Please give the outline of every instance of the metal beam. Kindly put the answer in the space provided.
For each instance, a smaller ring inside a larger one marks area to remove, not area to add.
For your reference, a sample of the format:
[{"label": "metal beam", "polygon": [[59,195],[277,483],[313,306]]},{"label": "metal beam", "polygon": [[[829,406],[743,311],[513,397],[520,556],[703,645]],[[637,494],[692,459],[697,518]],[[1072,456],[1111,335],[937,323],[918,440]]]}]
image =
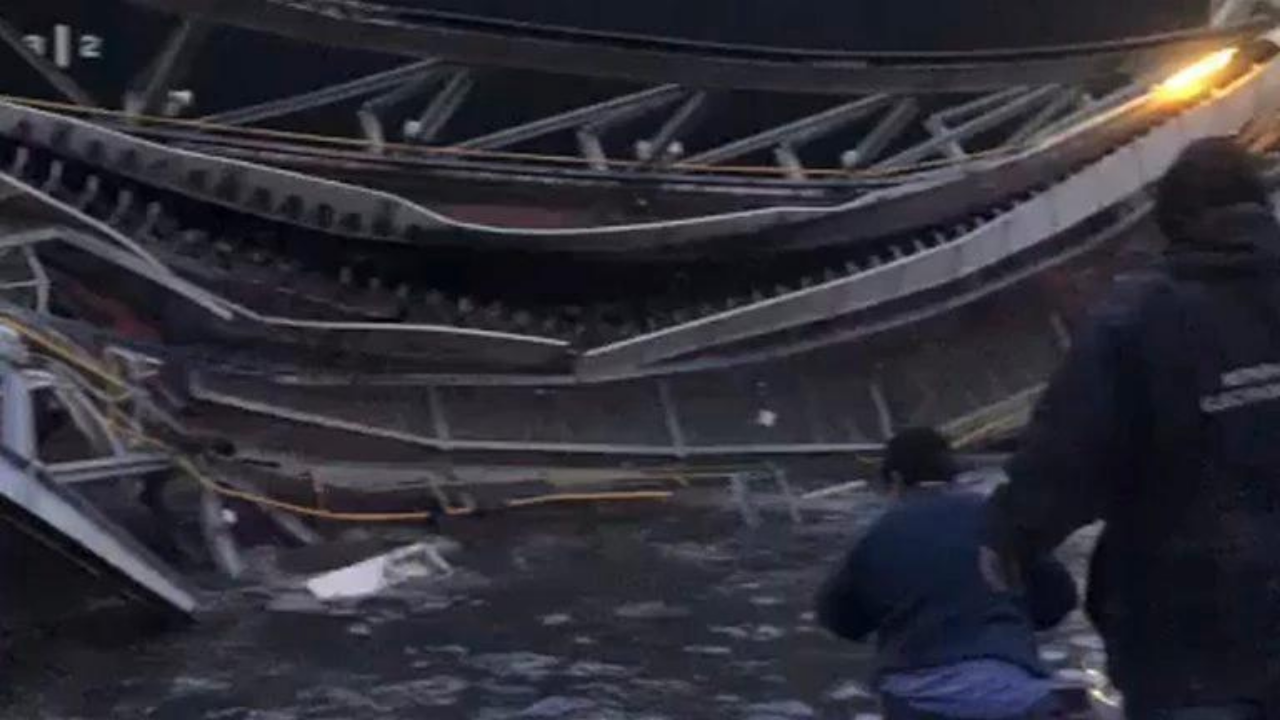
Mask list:
[{"label": "metal beam", "polygon": [[641,157],[644,167],[661,167],[669,164],[668,151],[680,133],[695,123],[703,114],[708,98],[707,91],[698,91],[692,93],[668,119],[653,138],[647,142],[648,153],[647,157]]},{"label": "metal beam", "polygon": [[577,132],[576,137],[580,151],[593,170],[604,172],[609,169],[608,158],[598,133],[590,129],[584,128]]},{"label": "metal beam", "polygon": [[1059,117],[1063,115],[1080,100],[1082,93],[1076,88],[1064,88],[1044,105],[1041,110],[1032,116],[1011,135],[1006,142],[1011,145],[1023,145],[1029,142],[1042,130]]},{"label": "metal beam", "polygon": [[27,45],[19,31],[2,18],[0,18],[0,39],[42,76],[50,85],[66,98],[77,104],[89,107],[97,107],[98,103],[81,85],[57,67],[45,57],[35,52]]},{"label": "metal beam", "polygon": [[440,91],[427,106],[414,123],[405,132],[406,137],[420,143],[432,142],[453,116],[469,94],[474,84],[474,79],[470,70],[463,69],[455,72]]},{"label": "metal beam", "polygon": [[912,148],[903,151],[883,161],[878,167],[892,168],[911,164],[928,158],[944,150],[952,143],[992,129],[1020,115],[1041,102],[1051,93],[1056,92],[1057,88],[1051,86],[1029,92],[999,108],[985,114],[980,115],[957,127],[936,136]]},{"label": "metal beam", "polygon": [[413,97],[424,93],[437,81],[439,72],[443,69],[443,65],[437,65],[425,70],[386,93],[365,101],[357,111],[356,115],[363,132],[375,151],[381,152],[386,141],[382,120],[383,113],[390,108]]},{"label": "metal beam", "polygon": [[895,105],[859,143],[854,149],[844,154],[841,159],[842,165],[848,169],[871,163],[883,153],[889,146],[907,127],[915,118],[919,111],[919,102],[913,98],[907,98]]},{"label": "metal beam", "polygon": [[179,81],[186,73],[194,54],[207,36],[210,27],[202,21],[186,19],[172,32],[142,77],[135,79],[125,99],[124,108],[129,115],[141,115],[152,111],[160,95],[168,90],[175,80]]},{"label": "metal beam", "polygon": [[877,94],[841,105],[721,146],[686,158],[683,162],[691,164],[713,164],[736,158],[783,143],[797,147],[812,140],[835,131],[872,113],[887,105],[891,99],[889,95]]},{"label": "metal beam", "polygon": [[162,454],[128,454],[120,456],[113,456],[60,463],[48,466],[47,471],[54,480],[65,485],[72,485],[126,479],[148,474],[170,470],[173,465],[170,457]]},{"label": "metal beam", "polygon": [[412,79],[439,64],[439,60],[431,58],[393,69],[376,73],[350,81],[321,88],[294,96],[218,113],[202,117],[202,121],[227,125],[239,125],[282,116],[340,102],[393,87]]},{"label": "metal beam", "polygon": [[635,106],[649,108],[651,103],[665,104],[677,98],[685,91],[679,85],[663,85],[642,91],[544,118],[457,143],[454,147],[468,149],[499,149],[555,132],[569,129],[604,118],[612,118],[617,111],[631,109]]},{"label": "metal beam", "polygon": [[795,180],[803,180],[805,177],[805,168],[795,149],[790,144],[785,144],[776,148],[774,152],[775,160],[782,169],[788,178]]}]

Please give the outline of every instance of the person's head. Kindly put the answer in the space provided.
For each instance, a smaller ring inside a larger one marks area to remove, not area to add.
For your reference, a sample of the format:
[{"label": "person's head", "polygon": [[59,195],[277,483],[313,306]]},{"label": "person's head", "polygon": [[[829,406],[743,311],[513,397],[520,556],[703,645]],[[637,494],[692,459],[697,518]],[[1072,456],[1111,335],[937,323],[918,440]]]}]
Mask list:
[{"label": "person's head", "polygon": [[1157,185],[1155,215],[1160,229],[1171,244],[1178,245],[1213,242],[1211,235],[1196,232],[1196,228],[1209,213],[1222,208],[1246,205],[1268,206],[1270,201],[1260,170],[1259,160],[1229,137],[1212,137],[1193,142],[1182,152]]},{"label": "person's head", "polygon": [[884,488],[891,494],[897,494],[914,489],[925,483],[950,483],[959,470],[949,441],[935,429],[920,427],[901,430],[889,441],[881,471]]}]

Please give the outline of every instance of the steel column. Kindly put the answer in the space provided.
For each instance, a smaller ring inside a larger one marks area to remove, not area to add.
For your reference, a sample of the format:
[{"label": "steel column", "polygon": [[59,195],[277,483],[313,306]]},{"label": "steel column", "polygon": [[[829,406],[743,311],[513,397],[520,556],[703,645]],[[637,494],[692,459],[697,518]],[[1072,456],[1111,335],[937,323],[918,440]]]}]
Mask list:
[{"label": "steel column", "polygon": [[643,153],[638,153],[645,167],[661,167],[669,164],[670,160],[667,156],[669,149],[677,139],[679,133],[686,129],[701,116],[709,97],[707,91],[698,91],[691,94],[663,125],[658,132],[647,144],[647,156]]},{"label": "steel column", "polygon": [[193,55],[208,34],[209,26],[198,20],[183,20],[177,28],[170,34],[162,48],[143,75],[132,82],[123,106],[129,115],[141,115],[152,111],[159,96],[167,90],[175,79],[185,75]]},{"label": "steel column", "polygon": [[428,143],[433,141],[466,99],[474,84],[472,72],[464,69],[455,72],[436,96],[423,111],[413,125],[406,129],[405,136],[417,142]]},{"label": "steel column", "polygon": [[871,163],[885,151],[889,146],[907,127],[919,112],[919,102],[913,98],[908,98],[895,105],[859,143],[854,149],[844,154],[841,159],[842,165],[848,169]]}]

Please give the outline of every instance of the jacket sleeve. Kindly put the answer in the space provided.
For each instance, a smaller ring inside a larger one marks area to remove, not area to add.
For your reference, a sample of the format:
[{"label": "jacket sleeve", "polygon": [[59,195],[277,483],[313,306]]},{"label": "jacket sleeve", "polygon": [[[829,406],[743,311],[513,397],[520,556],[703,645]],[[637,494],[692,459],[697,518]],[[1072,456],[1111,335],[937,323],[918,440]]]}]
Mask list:
[{"label": "jacket sleeve", "polygon": [[1123,437],[1131,426],[1133,381],[1125,369],[1134,365],[1127,357],[1136,311],[1121,298],[1113,298],[1079,335],[1041,399],[1018,452],[1006,467],[1009,480],[992,495],[987,512],[987,542],[1006,562],[1025,567],[1050,552],[1075,531],[1101,517],[1112,493],[1111,483],[1133,465],[1126,454],[1133,446]]},{"label": "jacket sleeve", "polygon": [[1029,614],[1037,630],[1047,630],[1059,624],[1079,604],[1079,594],[1074,580],[1064,565],[1052,556],[1045,556],[1028,567],[1025,580],[1026,592],[1024,599]]},{"label": "jacket sleeve", "polygon": [[863,541],[850,552],[833,575],[829,577],[820,590],[816,600],[816,613],[819,623],[835,635],[854,642],[861,642],[878,629],[884,617],[884,613],[876,608],[876,604],[868,595],[860,579],[867,576],[861,560],[865,552]]}]

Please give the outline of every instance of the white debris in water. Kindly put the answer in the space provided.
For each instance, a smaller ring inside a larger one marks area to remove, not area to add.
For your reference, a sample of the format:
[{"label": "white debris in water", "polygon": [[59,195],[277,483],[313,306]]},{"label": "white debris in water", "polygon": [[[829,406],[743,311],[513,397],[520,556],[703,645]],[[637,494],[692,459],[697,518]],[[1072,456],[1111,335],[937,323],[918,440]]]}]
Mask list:
[{"label": "white debris in water", "polygon": [[724,656],[731,655],[732,651],[729,647],[719,646],[697,645],[691,645],[683,647],[684,653],[717,656]]},{"label": "white debris in water", "polygon": [[681,561],[700,563],[714,563],[729,562],[735,559],[734,553],[723,547],[713,543],[687,541],[685,542],[667,543],[658,546],[659,551],[665,555]]},{"label": "white debris in water", "polygon": [[749,706],[744,710],[752,720],[776,719],[809,718],[817,716],[815,712],[807,703],[796,700],[786,700],[755,704]]},{"label": "white debris in water", "polygon": [[332,686],[324,686],[311,689],[303,690],[298,696],[301,701],[316,701],[309,709],[326,711],[335,710],[341,710],[353,717],[366,716],[365,712],[351,713],[353,709],[370,710],[385,712],[388,708],[370,697],[347,688]]},{"label": "white debris in water", "polygon": [[438,675],[422,679],[382,686],[374,689],[372,694],[381,701],[400,707],[412,706],[431,707],[441,707],[453,705],[458,702],[458,694],[466,690],[470,685],[463,679],[448,675]]},{"label": "white debris in water", "polygon": [[883,720],[882,715],[875,713],[857,713],[853,718],[853,720]]},{"label": "white debris in water", "polygon": [[453,644],[449,645],[437,646],[432,646],[424,648],[424,652],[436,654],[445,654],[457,656],[463,656],[469,653],[468,649],[462,645]]},{"label": "white debris in water", "polygon": [[769,607],[783,605],[786,601],[780,597],[772,596],[757,596],[750,599],[751,604],[762,607]]},{"label": "white debris in water", "polygon": [[847,681],[838,685],[827,693],[828,698],[835,701],[845,701],[857,699],[868,699],[875,696],[860,683],[856,681]]},{"label": "white debris in water", "polygon": [[683,680],[671,679],[640,678],[630,682],[629,686],[643,691],[657,693],[667,696],[678,694],[691,694],[701,692],[694,685]]},{"label": "white debris in water", "polygon": [[171,682],[170,691],[174,695],[221,692],[233,688],[233,683],[209,678],[203,678],[183,675],[176,678]]},{"label": "white debris in water", "polygon": [[512,685],[498,682],[491,680],[479,683],[478,687],[486,693],[508,696],[516,696],[537,694],[538,689],[534,687],[521,685]]},{"label": "white debris in water", "polygon": [[568,676],[580,678],[616,678],[627,677],[633,674],[631,670],[624,666],[608,663],[587,660],[575,662],[565,671]]},{"label": "white debris in water", "polygon": [[528,652],[514,652],[512,653],[493,653],[474,656],[466,661],[469,665],[503,677],[519,677],[531,680],[538,680],[547,676],[560,662],[559,658]]},{"label": "white debris in water", "polygon": [[564,625],[572,622],[572,617],[568,614],[560,613],[541,616],[539,620],[542,625],[548,627],[554,627]]},{"label": "white debris in water", "polygon": [[352,635],[363,637],[368,637],[372,635],[372,627],[366,623],[355,623],[347,628],[347,632]]},{"label": "white debris in water", "polygon": [[557,696],[552,696],[543,699],[524,709],[515,717],[526,718],[560,718],[575,713],[597,710],[598,704],[594,701],[584,698]]},{"label": "white debris in water", "polygon": [[375,595],[385,590],[413,579],[447,576],[453,570],[440,554],[435,545],[426,543],[416,543],[310,579],[305,586],[320,600],[356,599]]},{"label": "white debris in water", "polygon": [[763,642],[773,641],[782,637],[786,634],[782,629],[771,625],[761,625],[757,626],[744,625],[740,626],[714,626],[709,629],[713,633],[723,635],[736,639]]},{"label": "white debris in water", "polygon": [[760,409],[756,415],[755,421],[757,425],[768,428],[771,428],[775,426],[779,418],[777,413],[769,409]]},{"label": "white debris in water", "polygon": [[672,619],[688,617],[691,613],[687,608],[669,605],[661,601],[631,603],[618,607],[615,611],[615,615],[628,619]]}]

